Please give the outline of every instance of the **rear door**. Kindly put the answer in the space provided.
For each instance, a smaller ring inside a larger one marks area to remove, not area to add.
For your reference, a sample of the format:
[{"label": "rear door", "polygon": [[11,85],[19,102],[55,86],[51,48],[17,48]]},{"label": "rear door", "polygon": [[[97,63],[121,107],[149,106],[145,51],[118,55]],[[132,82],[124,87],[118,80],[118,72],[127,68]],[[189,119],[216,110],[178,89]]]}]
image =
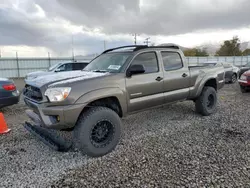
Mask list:
[{"label": "rear door", "polygon": [[164,87],[163,85],[164,91],[164,102],[167,103],[185,99],[188,97],[189,93],[190,78],[190,74],[189,69],[187,64],[184,64],[180,54],[178,52],[168,51],[162,51],[160,52],[163,63],[164,81],[163,80]]},{"label": "rear door", "polygon": [[137,54],[131,62],[130,66],[134,64],[139,64],[143,65],[145,69],[145,73],[134,75],[132,77],[126,78],[126,84],[128,103],[128,111],[131,112],[139,111],[143,109],[161,105],[163,104],[163,73],[160,65],[158,60],[156,52],[151,51],[149,52],[144,52]]}]

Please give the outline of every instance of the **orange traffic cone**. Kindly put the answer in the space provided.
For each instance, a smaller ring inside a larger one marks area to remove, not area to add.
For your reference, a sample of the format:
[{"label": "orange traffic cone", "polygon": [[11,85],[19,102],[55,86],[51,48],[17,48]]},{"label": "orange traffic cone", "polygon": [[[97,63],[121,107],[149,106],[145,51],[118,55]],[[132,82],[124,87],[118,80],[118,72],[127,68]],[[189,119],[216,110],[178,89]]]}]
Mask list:
[{"label": "orange traffic cone", "polygon": [[10,130],[10,128],[9,130],[5,121],[4,116],[1,112],[0,114],[0,134],[4,134],[9,132]]}]

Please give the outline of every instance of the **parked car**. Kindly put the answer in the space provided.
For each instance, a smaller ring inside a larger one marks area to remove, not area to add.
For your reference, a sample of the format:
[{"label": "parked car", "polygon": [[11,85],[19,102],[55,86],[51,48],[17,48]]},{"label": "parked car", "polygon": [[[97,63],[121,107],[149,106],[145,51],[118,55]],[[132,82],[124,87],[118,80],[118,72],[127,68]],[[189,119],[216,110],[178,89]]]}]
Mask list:
[{"label": "parked car", "polygon": [[250,90],[250,70],[249,70],[245,72],[240,76],[240,77],[238,81],[238,82],[240,86],[241,92],[244,93]]},{"label": "parked car", "polygon": [[19,98],[20,94],[15,85],[13,81],[6,78],[0,78],[0,108],[8,106],[15,104],[17,104],[19,102]]},{"label": "parked car", "polygon": [[[121,118],[131,114],[178,101],[189,100],[195,101],[196,111],[202,115],[207,116],[216,112],[217,100],[217,91],[224,86],[224,69],[222,65],[218,64],[211,66],[189,66],[183,53],[178,46],[174,45],[166,46],[143,46],[132,45],[106,50],[101,55],[94,59],[85,67],[83,71],[59,73],[55,75],[42,76],[35,79],[26,81],[26,85],[23,93],[25,103],[31,108],[25,112],[35,124],[41,124],[44,128],[61,130],[73,128],[75,145],[80,151],[90,156],[101,156],[110,152],[115,148],[119,141],[121,133]],[[42,133],[36,133],[32,124],[26,122],[26,128],[36,135],[40,137]]]},{"label": "parked car", "polygon": [[239,73],[239,77],[245,72],[249,70],[250,70],[250,62],[246,63],[248,64],[243,65],[243,67],[241,67]]},{"label": "parked car", "polygon": [[232,64],[233,63],[224,62],[212,61],[208,61],[203,63],[211,64],[215,65],[215,64],[219,63],[223,65],[225,72],[225,82],[228,83],[235,83],[237,80],[239,75],[239,71],[240,69]]},{"label": "parked car", "polygon": [[49,75],[60,72],[73,71],[81,70],[85,68],[88,64],[88,62],[75,62],[71,61],[69,62],[60,62],[52,66],[46,71],[39,71],[28,73],[25,78],[25,80],[34,79],[38,77],[39,76]]}]

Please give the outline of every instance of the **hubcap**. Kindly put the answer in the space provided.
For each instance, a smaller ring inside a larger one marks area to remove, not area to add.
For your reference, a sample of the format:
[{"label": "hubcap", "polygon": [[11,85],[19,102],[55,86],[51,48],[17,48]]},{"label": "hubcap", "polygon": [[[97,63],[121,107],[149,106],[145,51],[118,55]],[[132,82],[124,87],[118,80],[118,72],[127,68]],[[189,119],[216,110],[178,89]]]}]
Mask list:
[{"label": "hubcap", "polygon": [[207,107],[210,109],[212,109],[214,105],[215,99],[213,95],[211,93],[208,97],[207,103]]},{"label": "hubcap", "polygon": [[232,75],[232,82],[235,83],[236,81],[236,76],[234,75]]},{"label": "hubcap", "polygon": [[101,120],[103,121],[99,121],[93,128],[91,132],[91,134],[90,138],[91,142],[95,147],[100,148],[107,146],[112,140],[113,138],[114,131],[114,127],[112,123],[106,120]]}]

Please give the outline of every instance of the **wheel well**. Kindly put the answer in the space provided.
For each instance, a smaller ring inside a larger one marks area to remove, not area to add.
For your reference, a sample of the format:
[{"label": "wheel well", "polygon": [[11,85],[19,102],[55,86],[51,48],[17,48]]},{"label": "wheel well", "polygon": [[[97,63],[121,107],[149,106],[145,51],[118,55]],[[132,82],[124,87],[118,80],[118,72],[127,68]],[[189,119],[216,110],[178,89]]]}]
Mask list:
[{"label": "wheel well", "polygon": [[107,97],[109,98],[104,98],[93,101],[87,105],[84,109],[96,106],[101,106],[109,108],[116,112],[121,118],[123,114],[122,111],[119,101],[116,97]]},{"label": "wheel well", "polygon": [[213,87],[217,92],[217,84],[216,79],[211,79],[207,81],[204,86],[208,86]]}]

